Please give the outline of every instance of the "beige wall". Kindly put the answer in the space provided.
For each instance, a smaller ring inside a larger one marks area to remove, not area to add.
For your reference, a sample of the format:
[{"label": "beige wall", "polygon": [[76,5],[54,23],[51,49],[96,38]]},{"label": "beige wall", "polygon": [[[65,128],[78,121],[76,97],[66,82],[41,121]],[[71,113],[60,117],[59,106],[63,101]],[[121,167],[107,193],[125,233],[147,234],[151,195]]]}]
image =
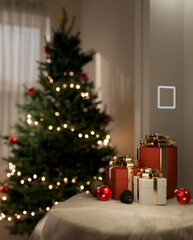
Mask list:
[{"label": "beige wall", "polygon": [[107,104],[107,112],[112,115],[114,122],[110,125],[112,139],[112,143],[117,146],[119,153],[124,154],[134,154],[134,0],[123,0],[119,1],[115,0],[97,0],[81,0],[81,23],[80,28],[83,41],[83,49],[86,50],[93,48],[99,53],[96,58],[95,62],[85,68],[92,80],[95,80],[98,89],[101,87],[99,94],[103,101],[104,105]]},{"label": "beige wall", "polygon": [[[150,80],[149,84],[150,102],[150,119],[149,124],[150,132],[152,133],[159,132],[164,133],[169,135],[176,140],[178,148],[178,185],[183,187],[182,180],[182,169],[184,164],[183,159],[183,129],[182,125],[183,117],[182,119],[183,111],[183,40],[183,0],[150,0],[150,61],[149,70]],[[177,100],[177,105],[176,109],[157,109],[157,89],[158,85],[167,85],[176,86]]]},{"label": "beige wall", "polygon": [[183,186],[191,190],[192,195],[193,193],[193,176],[192,172],[193,168],[193,156],[192,147],[193,125],[193,25],[192,27],[193,19],[193,0],[185,0],[184,3],[184,83],[183,96],[184,94],[183,117],[183,151],[184,149],[183,156]]}]

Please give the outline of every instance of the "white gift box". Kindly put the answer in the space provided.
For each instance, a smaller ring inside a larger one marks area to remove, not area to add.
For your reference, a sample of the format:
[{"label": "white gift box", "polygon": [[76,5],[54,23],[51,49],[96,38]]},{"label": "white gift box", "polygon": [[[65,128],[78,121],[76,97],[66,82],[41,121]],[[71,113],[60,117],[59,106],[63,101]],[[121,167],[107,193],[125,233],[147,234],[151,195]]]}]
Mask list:
[{"label": "white gift box", "polygon": [[[135,201],[139,201],[140,204],[145,205],[165,205],[166,203],[166,194],[167,188],[166,190],[167,185],[167,181],[166,178],[152,178],[154,179],[139,178],[138,176],[134,176],[134,199]],[[138,191],[138,177],[139,179],[139,194]]]}]

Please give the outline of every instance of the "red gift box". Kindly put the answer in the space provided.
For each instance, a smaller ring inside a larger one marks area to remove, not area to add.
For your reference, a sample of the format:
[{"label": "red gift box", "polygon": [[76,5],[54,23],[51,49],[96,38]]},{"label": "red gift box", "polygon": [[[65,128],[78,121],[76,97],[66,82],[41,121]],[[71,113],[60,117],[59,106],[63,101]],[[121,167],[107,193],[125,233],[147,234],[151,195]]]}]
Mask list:
[{"label": "red gift box", "polygon": [[[120,195],[123,191],[128,189],[132,191],[133,189],[133,176],[131,175],[129,180],[129,178],[128,173],[129,175],[128,169],[117,167],[111,169],[111,175],[112,177],[111,182],[112,194],[112,198],[116,200],[120,200]],[[130,188],[129,186],[130,184]]]},{"label": "red gift box", "polygon": [[159,169],[163,173],[163,177],[167,178],[167,197],[171,197],[175,195],[174,191],[177,189],[177,146],[161,147],[142,146],[138,148],[138,156],[141,163],[141,167],[149,167]]},{"label": "red gift box", "polygon": [[136,162],[135,157],[133,157],[129,155],[130,156],[125,156],[115,157],[109,162],[109,166],[106,166],[106,184],[109,185],[112,191],[112,198],[116,200],[120,200],[120,195],[123,191],[129,189],[127,190],[133,191],[133,169],[134,171],[135,176],[140,169],[141,168],[134,168],[136,165],[139,166],[139,162]]},{"label": "red gift box", "polygon": [[[133,176],[136,176],[138,172],[139,172],[141,168],[136,168],[130,169],[119,167],[115,167],[113,168],[109,166],[106,166],[106,184],[110,186],[112,191],[112,198],[116,200],[120,200],[120,195],[123,191],[128,189],[129,190],[133,191]],[[129,177],[128,175],[129,173]]]}]

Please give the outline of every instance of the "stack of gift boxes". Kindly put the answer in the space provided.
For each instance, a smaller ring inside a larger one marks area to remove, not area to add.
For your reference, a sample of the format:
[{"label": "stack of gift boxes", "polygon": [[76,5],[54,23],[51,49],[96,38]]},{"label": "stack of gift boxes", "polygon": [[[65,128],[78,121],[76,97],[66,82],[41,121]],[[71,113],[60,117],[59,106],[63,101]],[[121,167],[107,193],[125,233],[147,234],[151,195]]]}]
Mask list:
[{"label": "stack of gift boxes", "polygon": [[163,135],[159,134],[153,134],[151,135],[146,135],[145,138],[140,140],[140,145],[137,150],[137,159],[133,156],[125,156],[115,157],[109,162],[109,166],[106,167],[106,184],[109,185],[112,190],[112,198],[116,200],[120,200],[120,195],[124,190],[128,190],[132,191],[134,196],[134,200],[139,202],[140,204],[149,205],[162,205],[166,204],[166,198],[171,197],[175,195],[175,190],[177,187],[177,148],[175,145],[175,141],[168,136]]}]

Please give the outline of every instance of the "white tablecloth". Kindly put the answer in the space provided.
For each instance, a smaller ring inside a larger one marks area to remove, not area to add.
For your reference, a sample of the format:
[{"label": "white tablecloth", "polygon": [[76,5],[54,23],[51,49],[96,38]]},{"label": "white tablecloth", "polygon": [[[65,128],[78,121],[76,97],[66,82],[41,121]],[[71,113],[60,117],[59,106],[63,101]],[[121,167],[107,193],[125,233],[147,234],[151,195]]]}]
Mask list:
[{"label": "white tablecloth", "polygon": [[137,203],[128,204],[124,204],[119,201],[112,200],[106,201],[101,201],[88,194],[82,193],[76,195],[64,202],[60,203],[56,206],[52,208],[38,224],[35,229],[30,239],[31,240],[156,240],[193,240],[193,202],[187,205],[180,205],[175,198],[169,199],[166,206],[144,206]]}]

